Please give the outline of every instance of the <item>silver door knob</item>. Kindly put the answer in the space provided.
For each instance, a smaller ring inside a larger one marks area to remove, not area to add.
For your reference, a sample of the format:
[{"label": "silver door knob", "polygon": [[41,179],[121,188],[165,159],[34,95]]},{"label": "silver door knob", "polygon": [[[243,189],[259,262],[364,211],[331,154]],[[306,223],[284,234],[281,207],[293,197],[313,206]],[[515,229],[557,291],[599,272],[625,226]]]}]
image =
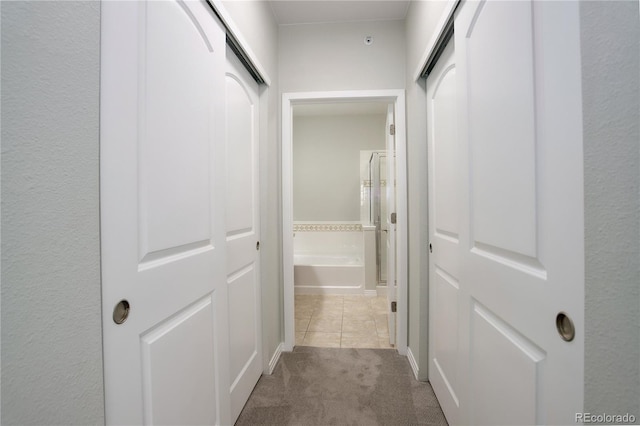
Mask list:
[{"label": "silver door knob", "polygon": [[575,327],[572,321],[568,315],[563,312],[559,312],[556,318],[556,327],[558,332],[562,339],[568,342],[572,341],[575,336]]},{"label": "silver door knob", "polygon": [[121,324],[125,322],[129,314],[130,308],[130,303],[124,299],[119,302],[115,305],[113,312],[113,320],[117,325]]}]

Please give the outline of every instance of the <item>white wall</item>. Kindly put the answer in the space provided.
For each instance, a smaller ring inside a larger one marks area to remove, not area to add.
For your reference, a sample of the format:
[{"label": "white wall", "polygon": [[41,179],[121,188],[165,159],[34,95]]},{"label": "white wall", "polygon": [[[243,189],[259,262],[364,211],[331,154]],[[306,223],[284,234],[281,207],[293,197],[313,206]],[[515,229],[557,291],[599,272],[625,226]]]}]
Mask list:
[{"label": "white wall", "polygon": [[420,379],[426,380],[428,376],[428,243],[427,165],[426,88],[424,80],[414,81],[414,72],[421,65],[420,61],[446,5],[447,1],[413,1],[410,5],[406,22],[407,58],[406,76],[407,92],[407,110],[408,204],[409,238],[409,299],[408,346],[418,365]]},{"label": "white wall", "polygon": [[618,2],[580,2],[583,86],[584,140],[586,286],[585,291],[585,411],[593,413],[632,413],[640,420],[640,144],[640,67],[639,63],[640,39],[640,21],[637,1]]},{"label": "white wall", "polygon": [[280,143],[279,131],[280,125],[280,96],[278,72],[278,30],[270,6],[265,1],[223,1],[224,6],[268,74],[271,81],[271,87],[261,86],[260,114],[261,138],[260,152],[261,182],[261,206],[263,217],[261,223],[261,272],[263,343],[263,360],[266,366],[276,352],[279,345],[284,339],[283,289],[282,278],[281,198]]},{"label": "white wall", "polygon": [[361,213],[360,150],[370,150],[385,149],[385,135],[386,115],[352,115],[334,116],[325,115],[321,116],[294,116],[293,125],[293,187],[294,221],[361,221]]},{"label": "white wall", "polygon": [[2,273],[2,373],[1,382],[2,404],[2,424],[104,424],[104,406],[102,354],[99,220],[99,130],[100,4],[96,2],[2,2]]},{"label": "white wall", "polygon": [[[378,22],[362,22],[292,25],[280,26],[279,36],[280,46],[279,68],[280,72],[280,90],[285,92],[384,89],[401,89],[405,87],[404,71],[405,67],[404,34],[404,21],[380,21]],[[374,43],[368,47],[364,43],[364,38],[368,35],[374,36]]]}]

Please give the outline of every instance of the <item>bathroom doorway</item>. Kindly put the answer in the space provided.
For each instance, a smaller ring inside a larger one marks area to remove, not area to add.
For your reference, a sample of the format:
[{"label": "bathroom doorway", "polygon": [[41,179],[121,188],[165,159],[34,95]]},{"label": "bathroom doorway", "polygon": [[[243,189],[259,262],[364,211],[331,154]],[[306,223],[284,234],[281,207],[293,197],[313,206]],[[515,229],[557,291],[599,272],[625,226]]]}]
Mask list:
[{"label": "bathroom doorway", "polygon": [[[403,124],[395,129],[388,122],[389,110],[398,123],[404,123],[404,91],[363,91],[295,94],[285,94],[283,100],[283,237],[285,329],[285,350],[292,350],[294,345],[345,347],[391,347],[388,317],[391,309],[383,279],[386,268],[378,263],[385,258],[379,253],[385,233],[381,225],[387,219],[380,213],[378,226],[372,222],[372,184],[370,162],[373,152],[386,155],[390,131],[394,134],[393,141],[397,140],[399,157],[406,158]],[[398,290],[395,302],[399,312],[406,312],[406,247],[406,220],[398,220],[398,238],[403,242],[398,245],[397,280]],[[350,115],[366,116],[368,108],[371,121],[363,127],[369,131],[379,128],[377,145],[358,144],[346,125]],[[406,218],[406,174],[403,166],[397,175],[398,201],[395,217]],[[400,353],[406,353],[406,318],[399,314],[400,321],[392,332],[399,337],[396,346]],[[312,122],[333,121],[333,128],[308,129]],[[380,186],[386,179],[378,183],[378,198],[384,190]],[[301,133],[311,140],[298,142]],[[330,151],[333,144],[344,147]],[[306,163],[299,165],[299,160],[306,157]],[[342,178],[346,170],[350,178]]]},{"label": "bathroom doorway", "polygon": [[[293,182],[294,256],[294,297],[296,345],[323,347],[339,347],[390,348],[385,298],[377,298],[379,262],[382,258],[379,252],[379,231],[372,239],[371,182],[368,158],[373,152],[385,154],[387,101],[374,102],[348,102],[302,105],[293,107]],[[376,255],[365,256],[367,251]]]}]

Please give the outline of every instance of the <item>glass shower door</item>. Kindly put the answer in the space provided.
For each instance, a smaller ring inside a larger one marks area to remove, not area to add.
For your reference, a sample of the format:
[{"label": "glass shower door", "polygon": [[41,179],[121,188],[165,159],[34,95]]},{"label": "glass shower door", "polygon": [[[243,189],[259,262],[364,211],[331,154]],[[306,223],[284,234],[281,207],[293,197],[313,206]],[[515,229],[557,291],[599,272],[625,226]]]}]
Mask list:
[{"label": "glass shower door", "polygon": [[386,217],[387,211],[385,191],[386,187],[386,182],[384,178],[386,175],[386,152],[374,152],[371,156],[369,163],[370,195],[370,222],[375,226],[377,279],[378,285],[386,285],[387,278],[386,274],[387,262],[386,251],[387,247],[386,240],[387,234],[386,221],[382,220]]}]

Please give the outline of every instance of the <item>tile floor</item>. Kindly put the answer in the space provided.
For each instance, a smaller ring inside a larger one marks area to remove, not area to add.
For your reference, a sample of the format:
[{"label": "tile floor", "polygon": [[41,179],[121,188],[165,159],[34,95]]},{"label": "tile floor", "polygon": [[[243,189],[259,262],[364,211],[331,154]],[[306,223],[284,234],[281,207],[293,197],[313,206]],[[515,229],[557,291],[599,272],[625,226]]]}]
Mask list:
[{"label": "tile floor", "polygon": [[358,295],[295,295],[295,319],[296,345],[337,348],[393,348],[389,343],[389,334],[386,309],[387,302],[386,297],[370,297]]}]

